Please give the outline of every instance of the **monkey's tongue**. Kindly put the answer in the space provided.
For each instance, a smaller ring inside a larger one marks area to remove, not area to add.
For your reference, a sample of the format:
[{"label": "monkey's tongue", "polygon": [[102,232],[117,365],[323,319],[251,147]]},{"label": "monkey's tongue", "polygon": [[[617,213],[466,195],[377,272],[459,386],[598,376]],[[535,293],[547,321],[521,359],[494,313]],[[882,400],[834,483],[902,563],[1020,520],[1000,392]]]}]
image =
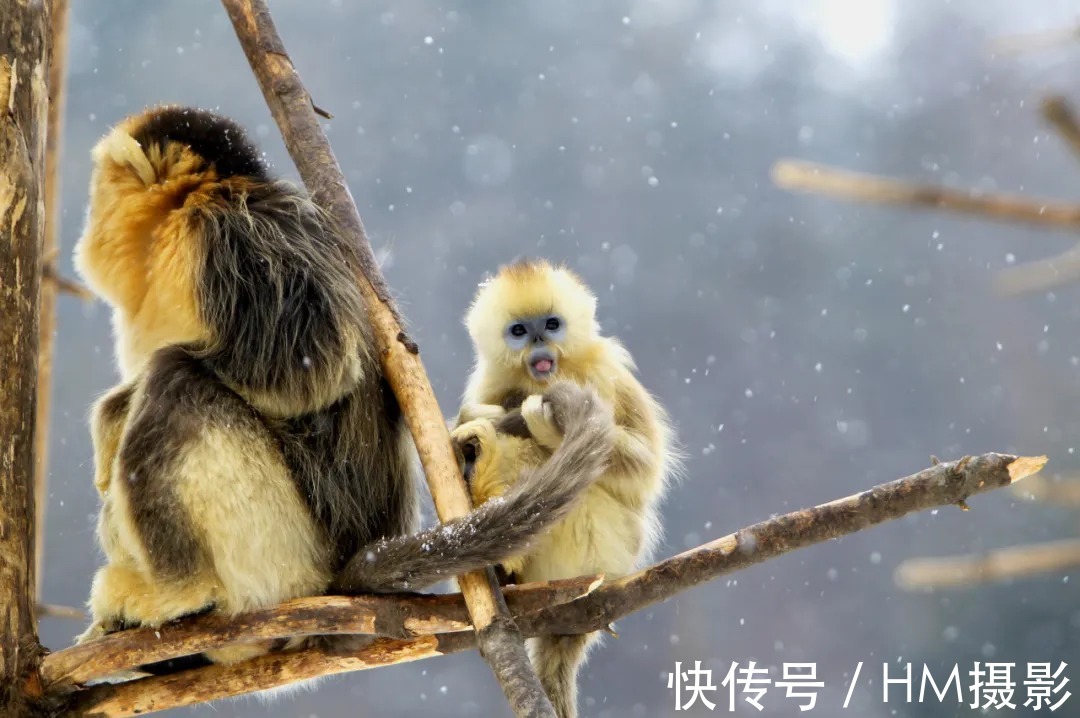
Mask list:
[{"label": "monkey's tongue", "polygon": [[553,362],[549,359],[541,359],[535,362],[533,366],[536,371],[540,373],[546,373],[550,372],[553,367]]}]

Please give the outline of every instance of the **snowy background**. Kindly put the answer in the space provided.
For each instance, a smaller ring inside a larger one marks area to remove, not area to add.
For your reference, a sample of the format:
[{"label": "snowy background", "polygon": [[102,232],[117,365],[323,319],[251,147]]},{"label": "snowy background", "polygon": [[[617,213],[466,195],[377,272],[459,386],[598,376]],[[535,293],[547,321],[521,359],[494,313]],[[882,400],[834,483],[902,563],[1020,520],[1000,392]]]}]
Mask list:
[{"label": "snowy background", "polygon": [[[1038,119],[1037,101],[1047,92],[1063,92],[1079,103],[1080,44],[996,57],[991,40],[1010,33],[1069,27],[1075,3],[998,0],[780,0],[482,3],[471,2],[278,0],[270,4],[289,52],[318,104],[335,114],[326,129],[411,327],[446,414],[454,411],[471,359],[461,314],[483,273],[523,253],[569,261],[599,293],[603,327],[623,339],[638,361],[644,383],[671,409],[689,456],[687,478],[672,490],[665,507],[666,556],[777,513],[829,500],[924,468],[932,454],[947,458],[993,450],[1049,454],[1055,473],[1080,471],[1073,449],[1080,426],[1080,285],[1021,299],[999,299],[989,285],[996,269],[1065,250],[1073,240],[1059,234],[944,214],[855,205],[776,190],[767,177],[773,161],[787,155],[916,179],[1068,199],[1080,182],[1080,165]],[[813,661],[825,683],[816,713],[838,713],[854,665],[866,662],[849,711],[868,717],[968,715],[968,707],[881,703],[881,663],[913,662],[943,673],[981,661],[1066,661],[1079,692],[1080,582],[1059,574],[972,590],[910,594],[893,586],[892,571],[905,557],[973,551],[1074,535],[1077,515],[999,492],[973,499],[970,514],[953,509],[923,514],[775,560],[624,620],[582,674],[583,714],[596,717],[675,715],[666,676],[676,662],[704,661],[718,685],[732,661],[770,666],[775,680],[784,661]],[[114,122],[148,104],[173,101],[215,108],[247,125],[282,175],[296,177],[222,8],[212,0],[73,2],[63,187],[63,270],[82,225],[91,146]],[[96,508],[86,416],[92,400],[116,381],[106,309],[61,298],[43,600],[81,604],[100,558],[92,536]],[[338,678],[267,708],[250,698],[173,714],[203,716],[494,716],[508,713],[494,678],[471,653]],[[743,702],[740,715],[796,716],[795,704],[774,688],[759,713]],[[69,621],[44,619],[43,640],[58,649],[82,628]]]}]

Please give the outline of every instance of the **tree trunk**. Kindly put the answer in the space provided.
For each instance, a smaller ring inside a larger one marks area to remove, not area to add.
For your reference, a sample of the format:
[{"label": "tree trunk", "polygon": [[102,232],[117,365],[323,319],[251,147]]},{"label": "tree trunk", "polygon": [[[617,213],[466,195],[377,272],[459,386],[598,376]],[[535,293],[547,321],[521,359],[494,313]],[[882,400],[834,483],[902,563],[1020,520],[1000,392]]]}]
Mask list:
[{"label": "tree trunk", "polygon": [[32,715],[32,694],[41,683],[32,679],[40,653],[34,611],[34,451],[38,330],[38,301],[41,272],[40,253],[44,227],[43,192],[49,52],[49,4],[43,0],[5,0],[0,3],[0,715],[16,717]]}]

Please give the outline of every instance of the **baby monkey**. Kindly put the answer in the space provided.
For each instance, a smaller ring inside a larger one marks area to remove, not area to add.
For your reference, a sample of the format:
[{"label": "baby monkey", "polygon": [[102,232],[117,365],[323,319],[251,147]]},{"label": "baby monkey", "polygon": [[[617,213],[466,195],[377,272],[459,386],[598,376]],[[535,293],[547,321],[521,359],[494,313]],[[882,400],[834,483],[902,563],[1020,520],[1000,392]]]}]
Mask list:
[{"label": "baby monkey", "polygon": [[[615,338],[601,336],[595,316],[596,298],[573,272],[540,259],[504,265],[493,279],[482,285],[465,319],[476,353],[476,365],[469,379],[453,436],[462,453],[475,505],[480,505],[511,488],[529,468],[541,464],[566,441],[543,396],[570,383],[588,388],[613,409],[615,424],[612,451],[606,468],[562,520],[550,528],[528,550],[502,562],[503,570],[519,582],[558,579],[600,572],[611,579],[632,572],[650,554],[659,536],[658,506],[669,476],[676,470],[679,461],[672,428],[664,410],[636,379],[632,357]],[[540,636],[529,644],[536,670],[560,718],[576,717],[577,674],[598,635]]]}]

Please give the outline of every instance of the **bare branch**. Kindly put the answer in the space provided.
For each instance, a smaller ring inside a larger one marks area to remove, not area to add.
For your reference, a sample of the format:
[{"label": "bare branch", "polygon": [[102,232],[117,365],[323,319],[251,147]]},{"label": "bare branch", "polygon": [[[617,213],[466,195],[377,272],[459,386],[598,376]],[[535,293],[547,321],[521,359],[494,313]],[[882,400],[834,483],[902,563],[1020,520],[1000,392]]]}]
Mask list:
[{"label": "bare branch", "polygon": [[918,558],[905,561],[897,567],[894,576],[897,585],[907,590],[950,588],[964,587],[1055,572],[1080,566],[1080,540],[1070,539],[1030,545],[1012,546],[983,553],[935,558]]},{"label": "bare branch", "polygon": [[147,678],[125,683],[95,686],[74,696],[67,706],[68,714],[97,718],[117,718],[140,715],[285,685],[319,677],[436,657],[475,647],[475,633],[459,632],[404,640],[378,639],[365,649],[353,655],[338,654],[321,645],[299,651],[267,654],[241,664],[208,666],[167,676]]},{"label": "bare branch", "polygon": [[603,585],[587,597],[561,607],[543,611],[520,624],[527,636],[540,632],[581,633],[600,629],[622,615],[639,610],[701,583],[797,549],[856,532],[905,515],[939,506],[960,505],[970,496],[1006,486],[1036,473],[1046,464],[1046,457],[1021,457],[993,453],[938,463],[920,472],[832,502],[769,519],[669,559],[653,567]]},{"label": "bare branch", "polygon": [[74,296],[84,301],[94,301],[96,298],[92,291],[80,283],[59,274],[53,264],[46,262],[42,268],[42,276],[43,286],[48,285],[53,285],[57,291]]},{"label": "bare branch", "polygon": [[973,190],[959,190],[938,186],[918,184],[876,175],[853,172],[815,163],[791,160],[782,160],[773,165],[772,176],[774,183],[781,188],[811,192],[849,200],[898,205],[926,206],[996,219],[1059,227],[1073,228],[1080,227],[1080,205],[1033,199],[1015,195],[977,192]]},{"label": "bare branch", "polygon": [[1027,52],[1047,49],[1077,42],[1080,38],[1080,26],[1075,26],[1041,31],[1004,36],[996,39],[990,45],[990,51],[1011,55]]},{"label": "bare branch", "polygon": [[1055,480],[1041,475],[1036,476],[1013,487],[1014,493],[1025,498],[1037,501],[1049,503],[1065,507],[1080,507],[1080,477],[1073,476]]},{"label": "bare branch", "polygon": [[37,603],[36,607],[36,614],[38,618],[51,617],[68,619],[82,621],[86,619],[86,613],[81,609],[62,605]]},{"label": "bare branch", "polygon": [[1053,257],[1037,260],[1001,270],[996,275],[993,282],[995,291],[1004,296],[1016,296],[1046,291],[1051,289],[1080,279],[1080,243],[1066,251]]},{"label": "bare branch", "polygon": [[1045,120],[1051,124],[1077,157],[1080,157],[1080,125],[1073,110],[1062,96],[1053,95],[1044,99],[1041,105],[1042,114]]},{"label": "bare branch", "polygon": [[[591,632],[605,628],[615,620],[712,579],[798,549],[847,535],[916,511],[962,503],[971,496],[1006,486],[1038,472],[1046,462],[1045,457],[1015,457],[997,453],[936,464],[918,473],[845,498],[763,521],[619,580],[604,584],[583,598],[518,619],[524,635]],[[287,684],[296,680],[437,656],[475,647],[475,636],[463,631],[405,640],[382,639],[350,656],[333,655],[316,648],[266,656],[236,666],[199,668],[171,676],[153,677],[116,685],[96,687],[76,695],[77,714],[116,718],[167,709]]]},{"label": "bare branch", "polygon": [[[344,177],[317,118],[312,101],[279,36],[264,0],[222,0],[268,105],[300,175],[315,201],[325,208],[354,242],[359,261],[357,279],[378,341],[384,373],[402,409],[423,466],[439,518],[444,522],[468,513],[473,507],[454,455],[447,426],[414,344],[404,333]],[[458,581],[480,640],[480,652],[492,668],[517,716],[556,716],[528,659],[523,640],[512,621],[491,569],[460,576]]]},{"label": "bare branch", "polygon": [[[215,614],[184,619],[155,629],[130,629],[53,653],[43,660],[41,668],[42,678],[47,688],[62,688],[83,683],[142,665],[194,654],[241,640],[286,638],[294,636],[360,634],[402,637],[471,630],[471,624],[461,594],[433,595],[397,595],[351,597],[329,596],[298,599],[270,608],[245,613],[232,618]],[[506,587],[506,600],[513,615],[520,616],[574,600],[588,594],[599,585],[601,578],[596,575],[576,578]]]}]

